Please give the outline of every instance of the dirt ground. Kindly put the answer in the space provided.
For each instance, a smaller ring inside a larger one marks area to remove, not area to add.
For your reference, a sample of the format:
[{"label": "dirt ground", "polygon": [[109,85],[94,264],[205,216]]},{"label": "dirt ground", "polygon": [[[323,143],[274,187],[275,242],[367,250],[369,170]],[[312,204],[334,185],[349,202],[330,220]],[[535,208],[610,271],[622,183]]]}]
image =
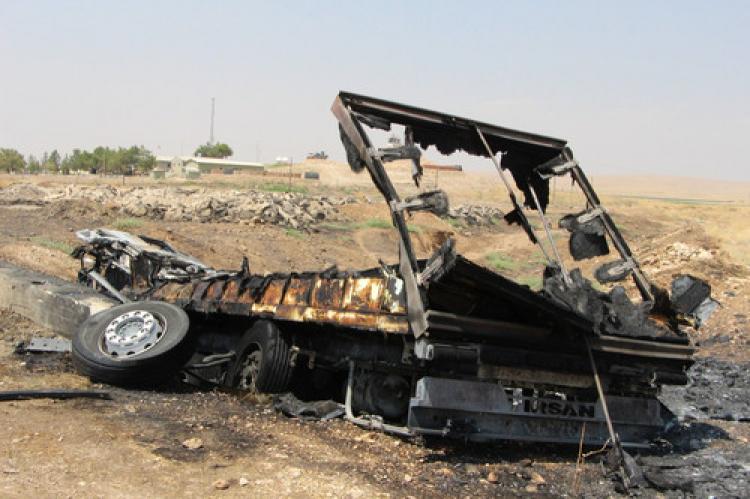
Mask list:
[{"label": "dirt ground", "polygon": [[[6,444],[0,452],[0,495],[7,497],[258,496],[333,497],[412,496],[569,495],[595,497],[617,494],[614,482],[604,474],[596,454],[576,473],[577,447],[514,444],[494,445],[412,441],[362,430],[342,421],[302,422],[275,414],[269,401],[216,391],[196,391],[176,384],[156,391],[128,391],[103,385],[114,400],[0,402],[0,438]],[[327,164],[298,167],[334,172],[306,188],[309,193],[346,194],[374,202],[341,206],[341,221],[319,224],[311,232],[291,230],[282,226],[227,223],[172,222],[123,216],[114,208],[83,200],[50,202],[42,205],[0,205],[0,259],[72,280],[79,264],[66,255],[76,243],[74,230],[105,226],[158,237],[218,268],[238,268],[243,255],[247,255],[253,272],[323,269],[335,264],[342,268],[364,268],[395,259],[396,239],[387,227],[388,211],[367,183]],[[664,197],[644,188],[642,196],[630,183],[619,193],[607,180],[604,202],[646,269],[657,283],[665,286],[676,273],[686,272],[708,279],[722,306],[695,338],[702,346],[699,356],[736,364],[749,362],[750,317],[750,206],[739,196],[712,192],[704,198]],[[544,261],[518,230],[501,224],[484,228],[463,226],[420,214],[409,222],[420,256],[427,256],[448,234],[456,238],[458,251],[472,259],[535,287]],[[92,388],[90,381],[75,374],[66,355],[20,356],[13,353],[15,343],[49,333],[17,315],[0,311],[0,391],[24,388]],[[747,422],[712,420],[679,429],[687,444],[670,447],[681,460],[709,455],[728,456],[732,475],[711,474],[692,494],[745,495],[718,485],[749,474]],[[499,188],[470,173],[441,177],[453,202],[494,205],[506,210]],[[553,193],[552,219],[582,208],[582,200],[561,187]],[[0,176],[0,188],[17,182],[118,182],[122,179]],[[239,187],[271,188],[263,180],[238,178]],[[201,179],[211,189],[224,189],[231,180]],[[200,439],[200,447],[192,450],[182,445],[190,439]],[[564,250],[563,231],[552,230]],[[692,191],[681,185],[680,197]],[[126,180],[148,184],[143,178]]]}]

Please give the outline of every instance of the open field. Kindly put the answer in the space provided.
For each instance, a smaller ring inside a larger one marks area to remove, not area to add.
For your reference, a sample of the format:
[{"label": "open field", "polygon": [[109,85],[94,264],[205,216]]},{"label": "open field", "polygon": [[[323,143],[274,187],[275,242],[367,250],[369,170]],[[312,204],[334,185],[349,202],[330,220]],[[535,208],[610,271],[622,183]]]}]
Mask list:
[{"label": "open field", "polygon": [[[179,385],[152,392],[111,389],[115,401],[23,402],[3,403],[0,437],[7,445],[0,455],[0,494],[5,497],[40,496],[90,497],[235,495],[317,497],[547,495],[580,495],[598,497],[616,494],[613,483],[602,475],[596,455],[587,461],[575,486],[577,448],[518,444],[486,446],[409,441],[356,428],[342,421],[302,422],[275,415],[268,401],[219,392],[193,392]],[[235,269],[246,254],[253,272],[320,270],[335,264],[342,268],[365,268],[396,260],[396,245],[387,210],[365,175],[352,175],[345,165],[327,161],[311,161],[292,167],[296,171],[318,170],[321,181],[293,180],[293,188],[310,196],[353,196],[358,202],[337,206],[335,219],[323,220],[303,230],[272,223],[173,221],[122,213],[117,203],[78,199],[54,199],[34,204],[0,204],[0,260],[73,280],[79,264],[66,254],[77,242],[73,231],[94,227],[116,228],[161,238],[215,267]],[[650,277],[665,286],[675,274],[685,272],[707,279],[722,306],[695,339],[704,344],[700,356],[743,365],[750,360],[747,348],[750,330],[750,185],[682,179],[593,177],[593,183]],[[408,222],[419,256],[426,257],[449,236],[455,237],[459,253],[533,287],[539,287],[544,258],[519,229],[501,223],[480,228],[419,213]],[[13,314],[0,311],[0,390],[46,387],[90,387],[92,383],[74,373],[67,359],[18,357],[11,352],[14,342],[49,333]],[[697,440],[696,448],[675,446],[678,457],[711,453],[732,456],[741,475],[750,465],[746,451],[750,430],[747,423],[709,420],[684,429],[687,441]],[[490,205],[509,210],[499,179],[484,174],[439,172],[438,186],[446,189],[453,204]],[[196,187],[218,195],[225,190],[255,189],[273,192],[283,188],[284,180],[257,177],[211,175],[195,181],[125,178],[125,188]],[[20,183],[48,186],[79,184],[123,188],[123,178],[0,176],[0,188]],[[553,188],[550,219],[583,209],[584,201],[560,184]],[[397,187],[414,194],[406,164],[392,166]],[[568,237],[555,225],[552,231],[563,254]],[[189,438],[201,438],[202,448],[189,451],[181,443]],[[434,187],[434,173],[426,172],[423,188]],[[593,264],[565,261],[569,267],[580,266],[589,273]],[[215,480],[227,480],[228,490],[214,489]],[[540,229],[540,221],[533,213],[529,219]]]}]

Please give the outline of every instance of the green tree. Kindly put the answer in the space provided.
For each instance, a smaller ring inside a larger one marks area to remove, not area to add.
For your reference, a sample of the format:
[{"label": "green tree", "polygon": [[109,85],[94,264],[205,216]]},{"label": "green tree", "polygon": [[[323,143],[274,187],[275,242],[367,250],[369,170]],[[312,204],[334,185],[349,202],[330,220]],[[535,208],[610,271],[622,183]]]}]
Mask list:
[{"label": "green tree", "polygon": [[133,168],[133,172],[137,171],[142,173],[146,173],[153,169],[155,165],[155,156],[143,146],[131,146],[127,151],[127,155],[130,161],[130,164]]},{"label": "green tree", "polygon": [[9,173],[23,171],[26,166],[26,162],[23,156],[16,149],[0,148],[0,171],[5,171]]},{"label": "green tree", "polygon": [[67,156],[62,166],[69,171],[88,171],[97,167],[97,158],[92,153],[78,149],[74,149],[69,157]]},{"label": "green tree", "polygon": [[34,155],[29,155],[27,162],[27,165],[29,173],[35,174],[40,172],[41,168],[41,164]]},{"label": "green tree", "polygon": [[61,163],[61,159],[60,155],[55,148],[48,156],[45,161],[42,162],[42,167],[46,170],[51,173],[57,173],[60,169]]},{"label": "green tree", "polygon": [[233,155],[233,151],[230,146],[224,143],[215,143],[217,144],[206,143],[197,148],[194,153],[195,156],[213,158],[225,158]]}]

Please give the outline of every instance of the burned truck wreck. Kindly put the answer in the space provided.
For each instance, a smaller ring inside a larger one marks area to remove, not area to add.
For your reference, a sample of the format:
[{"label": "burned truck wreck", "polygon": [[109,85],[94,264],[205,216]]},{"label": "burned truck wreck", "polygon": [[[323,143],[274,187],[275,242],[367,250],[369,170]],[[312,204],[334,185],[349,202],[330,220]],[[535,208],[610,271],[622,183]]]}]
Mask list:
[{"label": "burned truck wreck", "polygon": [[[332,105],[351,169],[368,174],[386,201],[399,242],[398,263],[353,272],[332,268],[317,272],[254,274],[246,259],[237,271],[216,270],[156,239],[103,229],[78,231],[82,244],[73,254],[81,260],[80,280],[123,303],[88,319],[74,339],[74,360],[81,373],[112,383],[151,383],[182,370],[188,376],[233,388],[270,393],[293,392],[303,399],[333,398],[345,403],[346,418],[359,425],[406,435],[436,435],[481,441],[511,439],[600,445],[613,439],[632,446],[646,446],[674,417],[656,398],[662,384],[685,384],[695,349],[685,329],[699,326],[715,306],[707,283],[690,276],[679,276],[669,292],[651,284],[564,141],[373,98],[341,92]],[[421,151],[431,146],[446,154],[459,151],[491,159],[514,207],[505,220],[518,225],[547,258],[542,291],[534,291],[461,256],[450,238],[428,259],[417,259],[405,221],[413,211],[447,212],[448,197],[439,190],[401,198],[383,164],[394,159],[411,159],[413,180],[419,185]],[[550,177],[570,176],[588,201],[582,211],[563,217],[558,224],[570,233],[569,250],[574,261],[607,255],[611,245],[620,257],[599,267],[596,278],[607,283],[632,279],[635,301],[625,286],[616,286],[608,293],[597,291],[578,269],[568,269],[553,238],[547,210]],[[365,128],[389,130],[395,125],[404,127],[404,146],[379,149],[372,145]],[[526,217],[534,211],[543,223],[540,235]]]}]

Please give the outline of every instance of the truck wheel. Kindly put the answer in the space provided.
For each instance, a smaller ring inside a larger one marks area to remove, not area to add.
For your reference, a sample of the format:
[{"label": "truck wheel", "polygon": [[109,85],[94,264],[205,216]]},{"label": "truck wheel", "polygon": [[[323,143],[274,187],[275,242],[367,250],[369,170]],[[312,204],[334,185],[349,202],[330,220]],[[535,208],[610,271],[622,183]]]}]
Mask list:
[{"label": "truck wheel", "polygon": [[72,342],[73,364],[79,372],[95,380],[117,385],[152,384],[164,381],[178,372],[192,353],[186,340],[189,326],[188,316],[180,307],[164,302],[144,301],[119,305],[91,316],[81,325]]},{"label": "truck wheel", "polygon": [[237,348],[238,360],[234,367],[232,379],[238,388],[263,393],[280,393],[289,391],[294,370],[290,362],[290,352],[291,344],[287,336],[283,334],[273,322],[259,319],[245,334],[240,340]]}]

